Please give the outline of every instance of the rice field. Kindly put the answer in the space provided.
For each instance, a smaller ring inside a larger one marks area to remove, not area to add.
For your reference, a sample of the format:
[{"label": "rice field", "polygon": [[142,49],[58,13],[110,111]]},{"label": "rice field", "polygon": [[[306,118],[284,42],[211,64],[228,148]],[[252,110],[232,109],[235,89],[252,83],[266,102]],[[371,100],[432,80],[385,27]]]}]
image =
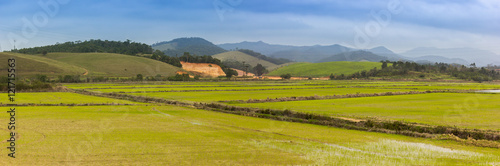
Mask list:
[{"label": "rice field", "polygon": [[[187,106],[178,106],[161,103],[150,103],[87,95],[70,92],[35,92],[15,94],[17,104],[33,104],[28,106],[18,106],[17,125],[16,159],[7,158],[8,149],[0,147],[0,165],[500,165],[500,149],[481,147],[450,140],[411,137],[399,135],[353,130],[310,124],[280,121],[202,110]],[[316,96],[373,93],[445,90],[500,89],[500,85],[496,84],[419,82],[350,81],[265,81],[263,82],[186,82],[87,84],[68,84],[64,86],[78,91],[82,90],[100,93],[113,93],[160,98],[191,103],[197,102],[208,103],[212,102],[245,107],[284,109],[323,115],[353,118],[375,118],[410,121],[434,125],[456,125],[460,127],[499,130],[500,105],[498,105],[499,94],[459,93],[439,93],[298,101],[253,103],[237,102],[221,102],[226,101],[304,96]],[[8,130],[1,128],[0,133],[1,140],[8,140]],[[10,116],[5,113],[0,115],[0,123],[7,124]],[[64,105],[59,104],[90,104],[102,103],[98,106]],[[0,145],[7,147],[7,141],[2,141]],[[7,99],[1,99],[0,103],[8,103]],[[54,104],[50,106],[41,106],[44,104]],[[0,106],[6,110],[7,106]]]},{"label": "rice field", "polygon": [[460,93],[435,93],[431,94],[423,94],[392,96],[386,96],[342,99],[320,100],[301,101],[279,102],[260,103],[238,104],[232,104],[237,106],[248,107],[278,109],[288,109],[293,111],[304,112],[333,116],[339,116],[364,119],[368,117],[395,120],[401,120],[435,125],[456,126],[470,128],[500,130],[500,96],[499,94]]}]

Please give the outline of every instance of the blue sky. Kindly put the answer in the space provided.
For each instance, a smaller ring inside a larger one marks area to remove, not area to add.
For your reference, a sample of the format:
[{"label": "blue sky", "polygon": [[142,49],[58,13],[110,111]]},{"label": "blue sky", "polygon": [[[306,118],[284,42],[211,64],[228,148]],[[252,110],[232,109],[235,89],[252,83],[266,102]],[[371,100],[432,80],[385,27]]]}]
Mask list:
[{"label": "blue sky", "polygon": [[[317,0],[193,0],[55,0],[20,1],[0,1],[0,42],[1,50],[9,50],[13,48],[13,40],[16,39],[16,46],[20,48],[46,45],[61,42],[92,39],[123,40],[128,39],[149,44],[181,37],[202,37],[217,44],[247,41],[262,41],[276,44],[299,45],[324,45],[339,44],[359,48],[369,48],[383,45],[397,52],[402,52],[417,47],[437,47],[441,48],[470,47],[493,51],[500,55],[500,1],[494,0]],[[378,21],[371,13],[378,13],[382,21]],[[47,11],[43,4],[50,4]]]}]

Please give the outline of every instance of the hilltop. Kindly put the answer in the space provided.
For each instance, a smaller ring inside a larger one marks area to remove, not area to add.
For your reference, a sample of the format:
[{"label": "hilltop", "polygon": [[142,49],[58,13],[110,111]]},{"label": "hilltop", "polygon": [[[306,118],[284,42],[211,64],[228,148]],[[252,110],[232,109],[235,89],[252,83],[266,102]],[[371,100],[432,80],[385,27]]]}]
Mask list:
[{"label": "hilltop", "polygon": [[152,49],[159,50],[165,53],[165,55],[174,57],[176,56],[180,56],[184,54],[184,52],[189,52],[190,54],[203,56],[201,55],[213,55],[225,52],[227,51],[223,49],[206,40],[202,38],[194,37],[190,38],[179,38],[169,41],[160,42],[152,45]]}]

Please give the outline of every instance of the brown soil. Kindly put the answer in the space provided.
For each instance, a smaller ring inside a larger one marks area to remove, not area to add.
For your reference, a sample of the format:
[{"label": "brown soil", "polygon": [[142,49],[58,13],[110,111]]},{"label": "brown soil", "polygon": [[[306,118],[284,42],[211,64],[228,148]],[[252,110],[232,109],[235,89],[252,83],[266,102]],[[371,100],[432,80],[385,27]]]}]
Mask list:
[{"label": "brown soil", "polygon": [[226,75],[221,68],[221,67],[215,64],[203,63],[195,63],[181,62],[182,66],[183,69],[189,71],[196,73],[200,73],[202,77],[203,76],[216,77],[220,76],[224,76]]}]

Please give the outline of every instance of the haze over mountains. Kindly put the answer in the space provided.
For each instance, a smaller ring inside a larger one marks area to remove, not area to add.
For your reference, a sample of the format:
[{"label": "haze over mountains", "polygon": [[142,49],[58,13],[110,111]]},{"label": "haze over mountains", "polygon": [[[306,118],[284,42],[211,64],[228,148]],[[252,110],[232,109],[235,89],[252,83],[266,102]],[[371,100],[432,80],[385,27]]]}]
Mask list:
[{"label": "haze over mountains", "polygon": [[420,47],[401,53],[396,53],[383,46],[362,50],[348,47],[337,44],[331,45],[296,46],[273,44],[269,44],[262,41],[252,42],[245,41],[238,43],[229,43],[216,45],[202,38],[193,37],[191,38],[180,38],[170,41],[160,42],[152,45],[154,49],[163,51],[166,55],[173,56],[179,56],[186,52],[198,55],[213,55],[222,53],[228,51],[242,49],[249,49],[267,56],[275,58],[283,58],[298,62],[317,62],[340,61],[377,61],[386,60],[397,61],[401,60],[408,61],[413,61],[421,63],[429,63],[442,62],[446,63],[468,65],[475,62],[477,66],[485,66],[489,64],[500,65],[500,56],[494,53],[489,51],[470,48],[449,48],[445,49],[428,47]]},{"label": "haze over mountains", "polygon": [[[477,66],[485,66],[489,64],[493,64],[497,65],[500,64],[500,56],[490,51],[471,48],[448,48],[444,49],[438,48],[420,47],[401,53],[396,53],[383,46],[379,46],[371,49],[363,50],[381,56],[385,57],[389,60],[408,60],[425,63],[426,62],[432,63],[436,62],[453,63],[468,65],[475,62]],[[219,46],[227,50],[232,49],[250,49],[272,57],[286,58],[297,61],[316,62],[320,61],[322,59],[342,53],[356,51],[360,49],[351,48],[336,44],[324,46],[317,45],[311,46],[296,46],[269,44],[261,41],[255,42],[246,42],[221,44]]]}]

